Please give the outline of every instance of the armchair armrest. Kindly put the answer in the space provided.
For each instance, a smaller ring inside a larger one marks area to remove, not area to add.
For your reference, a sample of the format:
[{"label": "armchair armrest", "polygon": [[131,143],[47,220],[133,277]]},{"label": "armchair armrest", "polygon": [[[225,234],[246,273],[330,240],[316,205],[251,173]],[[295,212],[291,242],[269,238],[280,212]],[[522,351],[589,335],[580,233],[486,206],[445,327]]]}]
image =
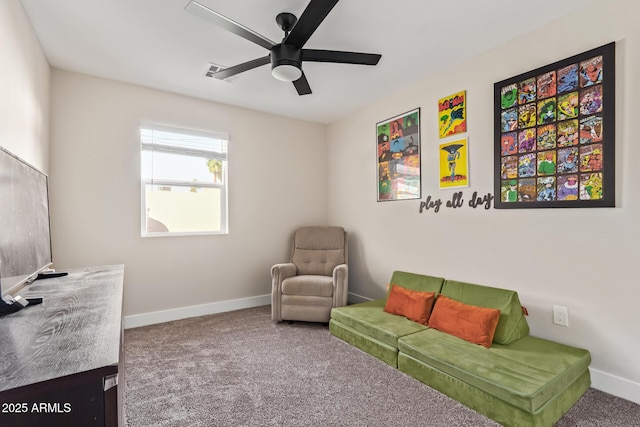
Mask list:
[{"label": "armchair armrest", "polygon": [[334,294],[333,295],[333,306],[336,307],[347,306],[348,290],[348,264],[340,264],[335,267],[333,271]]},{"label": "armchair armrest", "polygon": [[297,273],[297,267],[292,263],[281,263],[272,266],[271,270],[272,282],[272,320],[277,321],[281,321],[282,319],[281,311],[282,289],[282,283],[286,278],[295,276]]},{"label": "armchair armrest", "polygon": [[295,276],[297,272],[297,267],[292,263],[279,263],[281,264],[276,264],[272,266],[271,271],[271,275],[274,280],[277,278],[280,283],[286,278]]}]

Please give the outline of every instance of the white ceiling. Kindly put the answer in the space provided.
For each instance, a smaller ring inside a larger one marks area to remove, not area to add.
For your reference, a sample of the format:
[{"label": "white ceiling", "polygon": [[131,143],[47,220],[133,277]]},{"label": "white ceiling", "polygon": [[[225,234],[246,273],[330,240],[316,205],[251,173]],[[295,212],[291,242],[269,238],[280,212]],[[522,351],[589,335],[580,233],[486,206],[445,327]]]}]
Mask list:
[{"label": "white ceiling", "polygon": [[[314,93],[300,97],[292,85],[272,78],[269,64],[243,73],[227,82],[204,77],[208,62],[229,66],[267,55],[268,51],[244,39],[216,27],[184,10],[189,0],[21,0],[51,66],[56,68],[97,76],[290,117],[324,123],[329,123],[391,92],[395,89],[467,59],[590,3],[595,0],[538,0],[531,2],[508,0],[343,0],[338,3],[306,44],[304,48],[356,51],[381,54],[382,58],[377,66],[305,62],[302,67]],[[198,0],[203,4],[278,43],[284,35],[275,22],[275,15],[284,11],[300,16],[309,0]],[[552,42],[559,38],[549,35]]]}]

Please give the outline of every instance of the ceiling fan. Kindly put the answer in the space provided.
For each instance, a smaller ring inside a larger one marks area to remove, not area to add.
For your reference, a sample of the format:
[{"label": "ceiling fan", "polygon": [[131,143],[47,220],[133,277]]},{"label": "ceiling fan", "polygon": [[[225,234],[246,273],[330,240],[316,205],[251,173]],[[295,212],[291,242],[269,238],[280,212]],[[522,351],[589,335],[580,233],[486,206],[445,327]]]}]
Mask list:
[{"label": "ceiling fan", "polygon": [[224,79],[266,64],[271,63],[273,76],[279,80],[292,82],[299,95],[312,94],[311,89],[302,69],[302,62],[306,61],[315,62],[328,62],[367,65],[376,65],[380,59],[382,55],[376,54],[329,50],[304,49],[303,46],[339,0],[311,0],[299,19],[295,15],[286,12],[276,15],[276,21],[278,25],[284,32],[284,39],[279,43],[274,42],[244,26],[218,13],[196,1],[192,0],[186,5],[185,10],[270,51],[267,56],[253,60],[218,71],[212,75],[218,79]]}]

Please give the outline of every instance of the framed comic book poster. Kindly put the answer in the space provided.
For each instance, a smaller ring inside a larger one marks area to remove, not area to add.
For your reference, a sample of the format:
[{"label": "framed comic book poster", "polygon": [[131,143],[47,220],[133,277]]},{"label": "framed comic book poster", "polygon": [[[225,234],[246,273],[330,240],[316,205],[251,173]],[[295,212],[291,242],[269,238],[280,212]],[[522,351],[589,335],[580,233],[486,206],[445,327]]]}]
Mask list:
[{"label": "framed comic book poster", "polygon": [[376,124],[377,148],[378,191],[377,201],[383,201],[417,199],[421,198],[421,173],[420,150],[420,108],[415,109]]},{"label": "framed comic book poster", "polygon": [[466,90],[464,90],[443,98],[438,101],[439,139],[445,138],[452,135],[467,132],[466,98]]},{"label": "framed comic book poster", "polygon": [[611,43],[494,84],[494,187],[496,208],[595,207],[615,207],[615,43]]},{"label": "framed comic book poster", "polygon": [[469,187],[468,158],[468,138],[461,139],[439,144],[439,188],[444,189],[465,187]]}]

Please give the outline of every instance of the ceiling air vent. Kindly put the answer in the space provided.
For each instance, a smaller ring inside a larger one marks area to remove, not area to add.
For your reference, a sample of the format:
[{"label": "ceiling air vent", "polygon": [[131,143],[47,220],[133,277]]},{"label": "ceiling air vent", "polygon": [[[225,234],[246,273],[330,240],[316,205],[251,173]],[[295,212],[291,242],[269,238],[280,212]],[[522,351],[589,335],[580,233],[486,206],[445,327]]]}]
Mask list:
[{"label": "ceiling air vent", "polygon": [[[227,68],[227,67],[220,65],[212,63],[208,63],[208,65],[204,73],[204,76],[208,78],[214,78],[214,74],[219,71]],[[240,77],[237,75],[221,80],[229,83],[235,80]]]},{"label": "ceiling air vent", "polygon": [[204,74],[204,76],[209,78],[213,78],[214,74],[219,71],[225,68],[226,67],[217,64],[211,63],[209,63],[206,70]]}]

